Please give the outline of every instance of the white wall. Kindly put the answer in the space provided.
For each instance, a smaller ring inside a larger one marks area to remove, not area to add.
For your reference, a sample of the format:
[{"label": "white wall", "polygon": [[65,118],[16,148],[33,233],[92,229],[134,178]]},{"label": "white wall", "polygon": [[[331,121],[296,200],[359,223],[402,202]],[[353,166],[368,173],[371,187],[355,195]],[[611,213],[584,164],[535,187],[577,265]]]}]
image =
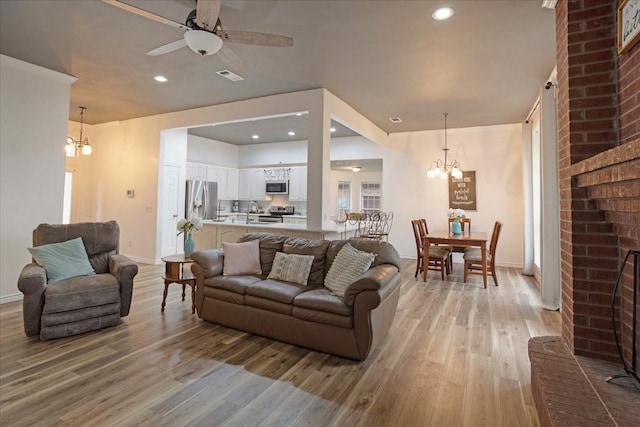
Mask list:
[{"label": "white wall", "polygon": [[359,137],[353,137],[331,138],[331,160],[333,161],[357,159],[378,159],[382,158],[383,151],[382,146],[375,143],[363,137],[357,136]]},{"label": "white wall", "polygon": [[64,145],[66,140],[69,111],[70,87],[75,78],[0,55],[0,182],[1,187],[0,216],[1,220],[0,298],[2,302],[20,298],[21,294],[17,287],[17,280],[22,267],[32,260],[26,248],[32,246],[32,232],[39,223],[58,223],[62,222],[65,161]]},{"label": "white wall", "polygon": [[301,140],[296,141],[290,141],[271,143],[243,145],[239,147],[238,167],[243,168],[258,166],[268,166],[281,164],[307,164],[307,150],[308,146],[307,141]]},{"label": "white wall", "polygon": [[238,167],[238,146],[219,141],[201,137],[194,135],[187,135],[187,161],[214,164],[219,166],[234,167]]},{"label": "white wall", "polygon": [[[496,263],[502,266],[522,267],[523,253],[523,214],[522,175],[522,132],[520,124],[454,129],[448,129],[449,160],[454,158],[460,162],[463,170],[476,171],[477,189],[477,211],[469,211],[466,215],[472,219],[472,230],[485,231],[490,239],[494,223],[498,220],[504,223],[498,245]],[[403,257],[415,258],[415,243],[410,223],[412,219],[427,218],[430,230],[447,229],[448,189],[447,181],[427,178],[426,173],[432,161],[443,157],[444,135],[442,130],[394,134],[390,135],[389,144],[384,148],[383,165],[384,184],[383,199],[383,210],[394,210],[394,223],[389,239]]]}]

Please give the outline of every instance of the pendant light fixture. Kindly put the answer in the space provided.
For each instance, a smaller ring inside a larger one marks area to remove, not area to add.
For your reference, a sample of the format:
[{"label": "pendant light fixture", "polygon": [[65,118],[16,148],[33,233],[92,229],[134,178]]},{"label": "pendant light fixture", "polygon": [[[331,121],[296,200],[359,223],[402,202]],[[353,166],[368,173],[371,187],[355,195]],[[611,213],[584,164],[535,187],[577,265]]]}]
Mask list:
[{"label": "pendant light fixture", "polygon": [[429,170],[426,175],[430,178],[440,177],[442,179],[446,179],[450,173],[454,178],[459,179],[464,175],[460,169],[460,165],[458,161],[454,159],[450,164],[447,160],[449,150],[447,144],[447,119],[448,113],[443,113],[445,125],[444,128],[444,134],[445,146],[442,150],[444,151],[444,162],[440,159],[432,162]]},{"label": "pendant light fixture", "polygon": [[78,108],[82,109],[81,110],[81,117],[80,136],[78,140],[74,140],[71,136],[67,137],[67,140],[65,149],[68,156],[72,157],[76,156],[79,150],[83,155],[90,155],[92,151],[92,147],[89,143],[88,138],[83,138],[83,120],[84,110],[88,108],[82,106]]}]

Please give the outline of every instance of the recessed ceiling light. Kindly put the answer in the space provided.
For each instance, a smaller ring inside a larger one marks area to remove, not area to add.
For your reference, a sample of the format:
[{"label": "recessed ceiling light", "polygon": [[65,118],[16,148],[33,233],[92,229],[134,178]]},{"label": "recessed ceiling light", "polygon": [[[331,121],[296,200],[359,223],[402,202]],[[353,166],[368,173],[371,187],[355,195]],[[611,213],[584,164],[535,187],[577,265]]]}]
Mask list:
[{"label": "recessed ceiling light", "polygon": [[435,10],[432,15],[433,19],[438,20],[444,20],[448,19],[453,16],[454,12],[454,10],[450,7],[442,7]]},{"label": "recessed ceiling light", "polygon": [[332,127],[330,128],[330,132],[336,132],[336,128]]},{"label": "recessed ceiling light", "polygon": [[295,136],[295,132],[293,131],[289,131],[288,134],[290,136]]},{"label": "recessed ceiling light", "polygon": [[361,167],[359,166],[352,166],[351,168],[353,172],[357,172],[361,171]]},{"label": "recessed ceiling light", "polygon": [[296,113],[296,116],[302,116],[302,113]]},{"label": "recessed ceiling light", "polygon": [[259,135],[255,134],[253,134],[252,137],[252,139],[259,139]]},{"label": "recessed ceiling light", "polygon": [[163,83],[168,81],[168,79],[164,76],[160,75],[156,75],[158,76],[154,76],[154,80],[158,82],[162,82]]}]

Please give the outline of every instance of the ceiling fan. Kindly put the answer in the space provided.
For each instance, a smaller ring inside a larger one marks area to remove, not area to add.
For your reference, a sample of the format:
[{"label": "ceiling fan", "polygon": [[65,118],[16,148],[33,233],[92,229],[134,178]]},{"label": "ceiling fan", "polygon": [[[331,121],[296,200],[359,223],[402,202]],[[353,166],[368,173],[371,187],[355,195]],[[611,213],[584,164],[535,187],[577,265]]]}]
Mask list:
[{"label": "ceiling fan", "polygon": [[154,21],[177,28],[185,30],[184,38],[164,45],[147,52],[147,55],[154,56],[169,53],[186,46],[200,55],[211,55],[217,53],[222,49],[225,42],[274,47],[293,47],[293,38],[285,36],[246,31],[228,30],[224,29],[219,16],[221,0],[196,0],[196,8],[190,12],[184,24],[179,23],[136,7],[118,0],[103,0],[103,2]]}]

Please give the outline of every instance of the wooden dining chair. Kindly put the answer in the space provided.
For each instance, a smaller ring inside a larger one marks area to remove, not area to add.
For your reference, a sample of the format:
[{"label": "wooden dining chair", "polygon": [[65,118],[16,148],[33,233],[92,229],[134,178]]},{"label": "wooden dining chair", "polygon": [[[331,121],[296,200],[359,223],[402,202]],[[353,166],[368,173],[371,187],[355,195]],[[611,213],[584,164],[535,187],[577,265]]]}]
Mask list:
[{"label": "wooden dining chair", "polygon": [[[482,253],[480,248],[468,247],[464,253],[464,282],[466,283],[468,274],[482,274]],[[493,278],[495,285],[498,286],[497,275],[495,265],[495,257],[497,245],[503,223],[496,221],[493,230],[489,248],[486,255],[487,267],[487,272],[490,273]]]},{"label": "wooden dining chair", "polygon": [[[436,244],[431,247],[436,247],[444,249],[449,252],[449,257],[447,265],[447,274],[451,273],[453,266],[453,256],[452,258],[453,247],[448,245],[444,245]],[[421,231],[423,236],[429,233],[426,219],[422,218],[423,219],[419,219],[421,228]]]},{"label": "wooden dining chair", "polygon": [[[431,246],[429,252],[429,265],[426,267],[430,270],[440,271],[442,280],[445,280],[445,272],[449,274],[449,258],[450,252],[447,250],[437,246]],[[417,255],[415,278],[419,273],[424,271],[425,266],[423,261],[424,251],[423,237],[426,236],[426,228],[421,227],[421,220],[412,220],[412,226],[416,243]]]}]

